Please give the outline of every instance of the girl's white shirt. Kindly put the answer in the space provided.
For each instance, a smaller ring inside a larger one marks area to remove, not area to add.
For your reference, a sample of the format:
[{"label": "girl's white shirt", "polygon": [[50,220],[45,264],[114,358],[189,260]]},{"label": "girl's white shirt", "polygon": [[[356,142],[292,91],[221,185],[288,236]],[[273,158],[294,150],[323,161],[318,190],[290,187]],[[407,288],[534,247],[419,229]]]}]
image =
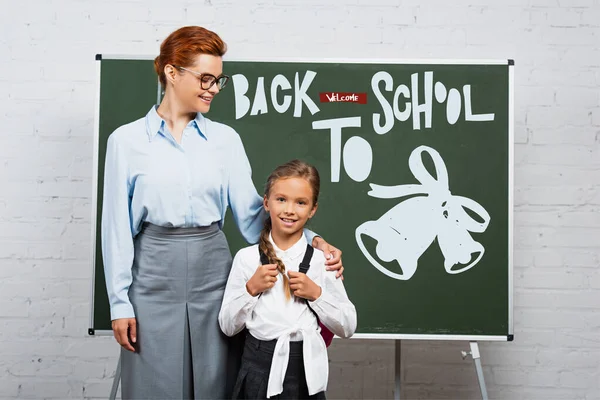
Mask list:
[{"label": "girl's white shirt", "polygon": [[[257,244],[239,250],[234,259],[232,269],[229,276],[219,317],[219,323],[222,330],[227,336],[233,336],[246,327],[255,338],[266,341],[277,339],[267,389],[267,397],[275,396],[283,391],[283,383],[289,359],[289,341],[303,341],[303,354],[307,385],[310,395],[326,390],[328,378],[328,362],[326,346],[321,336],[316,318],[309,308],[304,299],[293,297],[289,300],[285,299],[283,277],[280,273],[274,287],[264,292],[260,296],[252,297],[246,289],[246,284],[261,264]],[[306,275],[322,289],[321,297],[308,303],[317,314],[321,322],[336,335],[343,338],[349,337],[355,332],[357,320],[355,307],[348,298],[341,279],[336,279],[336,271],[325,271],[325,257],[322,251],[315,249]],[[307,242],[304,236],[288,250],[280,250],[269,236],[277,256],[286,265],[286,271],[298,271],[307,247]]]}]

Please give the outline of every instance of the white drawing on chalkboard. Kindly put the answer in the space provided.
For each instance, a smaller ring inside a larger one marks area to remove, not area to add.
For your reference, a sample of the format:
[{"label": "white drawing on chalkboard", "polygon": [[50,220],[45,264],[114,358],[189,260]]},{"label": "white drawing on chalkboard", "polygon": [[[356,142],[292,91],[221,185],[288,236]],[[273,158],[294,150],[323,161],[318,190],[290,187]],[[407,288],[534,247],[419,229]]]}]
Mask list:
[{"label": "white drawing on chalkboard", "polygon": [[[490,215],[478,202],[465,197],[452,195],[449,189],[447,168],[439,153],[431,147],[421,146],[413,150],[409,158],[409,168],[420,184],[411,184],[388,186],[370,184],[371,190],[368,195],[377,198],[387,199],[418,195],[402,201],[387,212],[376,221],[368,221],[360,225],[355,232],[358,245],[365,256],[379,271],[392,278],[400,280],[409,280],[416,271],[419,258],[429,247],[437,237],[439,246],[444,258],[444,269],[451,274],[461,273],[476,265],[482,259],[485,249],[481,244],[473,240],[469,232],[484,233],[490,221]],[[376,255],[384,262],[397,262],[401,269],[401,273],[393,272],[381,265],[367,250],[362,239],[362,234],[377,240]],[[425,168],[422,158],[422,153],[428,153],[432,158],[436,174],[435,179]],[[465,208],[483,220],[478,222],[466,212]],[[460,268],[453,268],[458,264]]]}]

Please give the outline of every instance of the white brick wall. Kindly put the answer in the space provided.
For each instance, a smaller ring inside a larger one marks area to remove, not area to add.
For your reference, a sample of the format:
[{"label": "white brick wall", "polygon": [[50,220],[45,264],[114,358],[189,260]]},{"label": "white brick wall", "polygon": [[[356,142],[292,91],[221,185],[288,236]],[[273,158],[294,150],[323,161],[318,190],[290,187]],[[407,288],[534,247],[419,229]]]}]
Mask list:
[{"label": "white brick wall", "polygon": [[[92,146],[96,53],[155,54],[163,37],[184,24],[200,24],[219,32],[230,45],[229,57],[251,57],[261,54],[296,57],[433,58],[512,58],[516,59],[515,206],[515,342],[481,345],[483,367],[491,399],[600,399],[600,0],[207,0],[203,1],[109,0],[1,0],[0,5],[0,235],[0,398],[104,398],[109,392],[119,349],[110,337],[87,338],[90,278],[90,230]],[[460,351],[469,348],[467,343],[403,342],[403,398],[479,398],[473,362],[460,359]],[[335,343],[331,349],[330,398],[392,398],[394,383],[394,342],[354,340]]]}]

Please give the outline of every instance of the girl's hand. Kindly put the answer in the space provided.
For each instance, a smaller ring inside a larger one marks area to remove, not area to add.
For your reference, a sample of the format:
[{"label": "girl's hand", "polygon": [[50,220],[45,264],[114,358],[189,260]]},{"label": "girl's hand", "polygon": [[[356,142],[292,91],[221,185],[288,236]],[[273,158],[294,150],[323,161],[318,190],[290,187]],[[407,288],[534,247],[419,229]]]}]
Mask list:
[{"label": "girl's hand", "polygon": [[300,297],[306,299],[310,301],[314,301],[320,297],[322,291],[320,286],[313,282],[306,274],[292,271],[288,271],[289,282],[290,284],[290,288],[295,296]]},{"label": "girl's hand", "polygon": [[327,243],[325,240],[318,236],[316,236],[313,240],[312,246],[320,250],[325,254],[326,260],[326,269],[329,271],[337,270],[336,278],[343,278],[343,274],[344,268],[342,264],[341,255],[342,257],[342,251]]},{"label": "girl's hand", "polygon": [[249,294],[254,297],[263,292],[273,287],[277,280],[277,276],[279,272],[276,264],[268,264],[259,266],[250,280],[246,284],[246,288]]},{"label": "girl's hand", "polygon": [[135,318],[123,318],[121,319],[116,319],[112,321],[112,328],[114,336],[117,341],[122,347],[131,352],[135,352],[135,349],[132,344],[135,344],[137,339],[137,326]]}]

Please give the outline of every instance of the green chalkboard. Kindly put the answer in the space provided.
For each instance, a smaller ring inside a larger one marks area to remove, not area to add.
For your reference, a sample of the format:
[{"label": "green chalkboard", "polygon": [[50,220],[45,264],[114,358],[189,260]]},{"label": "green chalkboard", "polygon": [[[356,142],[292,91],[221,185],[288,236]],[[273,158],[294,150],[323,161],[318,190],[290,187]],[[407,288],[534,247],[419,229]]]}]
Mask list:
[{"label": "green chalkboard", "polygon": [[[512,340],[512,61],[469,62],[337,61],[333,62],[225,61],[224,70],[233,80],[216,98],[207,117],[233,127],[240,134],[253,169],[253,180],[260,194],[270,170],[293,158],[302,158],[319,168],[322,183],[319,210],[310,227],[343,251],[345,286],[358,312],[357,338],[390,338],[500,340]],[[96,205],[94,298],[90,333],[110,329],[98,232],[105,144],[109,134],[119,125],[141,117],[157,100],[157,83],[151,60],[103,59],[100,63],[97,163],[98,171]],[[224,228],[233,252],[246,245],[228,215]]]}]

